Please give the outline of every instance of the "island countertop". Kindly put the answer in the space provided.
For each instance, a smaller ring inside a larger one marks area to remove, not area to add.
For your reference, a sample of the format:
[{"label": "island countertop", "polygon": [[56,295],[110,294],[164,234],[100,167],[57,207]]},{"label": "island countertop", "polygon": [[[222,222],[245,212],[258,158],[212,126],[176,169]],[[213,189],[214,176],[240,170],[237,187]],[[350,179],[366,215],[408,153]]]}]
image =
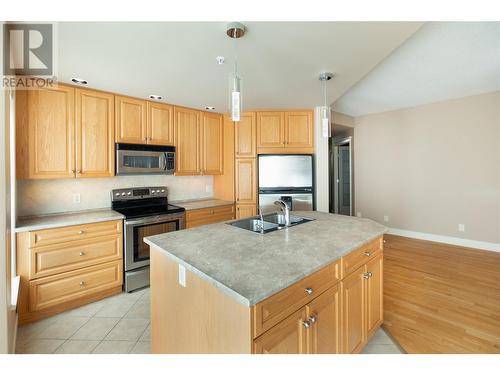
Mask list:
[{"label": "island countertop", "polygon": [[252,306],[342,257],[357,248],[380,236],[386,232],[386,227],[368,219],[310,211],[304,212],[293,211],[294,215],[308,217],[316,220],[289,228],[263,234],[254,233],[224,223],[220,223],[147,237],[144,241],[148,244],[159,248],[169,257],[229,295],[245,306]]}]

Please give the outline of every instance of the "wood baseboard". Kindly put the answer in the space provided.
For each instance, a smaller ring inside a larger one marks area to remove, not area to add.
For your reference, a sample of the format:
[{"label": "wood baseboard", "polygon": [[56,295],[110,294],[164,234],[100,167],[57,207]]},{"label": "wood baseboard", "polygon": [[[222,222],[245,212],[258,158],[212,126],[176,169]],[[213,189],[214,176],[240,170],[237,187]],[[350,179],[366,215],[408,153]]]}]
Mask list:
[{"label": "wood baseboard", "polygon": [[384,327],[388,332],[402,347],[407,353],[500,353],[500,257],[499,253],[386,234],[384,281]]}]

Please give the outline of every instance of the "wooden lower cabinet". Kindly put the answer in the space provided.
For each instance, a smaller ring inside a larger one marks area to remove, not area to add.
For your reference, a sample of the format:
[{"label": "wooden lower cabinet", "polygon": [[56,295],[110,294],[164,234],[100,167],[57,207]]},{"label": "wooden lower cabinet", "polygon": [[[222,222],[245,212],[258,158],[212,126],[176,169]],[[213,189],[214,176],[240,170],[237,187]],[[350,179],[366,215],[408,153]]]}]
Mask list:
[{"label": "wooden lower cabinet", "polygon": [[221,206],[209,208],[198,209],[186,211],[186,228],[190,228],[234,219],[234,205],[228,205],[226,206]]},{"label": "wooden lower cabinet", "polygon": [[375,258],[366,264],[366,271],[368,278],[366,281],[366,296],[367,300],[366,307],[367,337],[368,340],[383,322],[383,257],[380,255]]},{"label": "wooden lower cabinet", "polygon": [[306,309],[302,308],[266,332],[258,338],[254,340],[254,354],[307,354],[307,333],[303,323],[306,321]]},{"label": "wooden lower cabinet", "polygon": [[257,209],[255,204],[237,204],[236,207],[236,219],[240,219],[257,215]]},{"label": "wooden lower cabinet", "polygon": [[342,282],[343,323],[343,353],[358,353],[362,348],[366,339],[365,328],[365,299],[364,272],[364,268],[362,267],[346,278]]}]

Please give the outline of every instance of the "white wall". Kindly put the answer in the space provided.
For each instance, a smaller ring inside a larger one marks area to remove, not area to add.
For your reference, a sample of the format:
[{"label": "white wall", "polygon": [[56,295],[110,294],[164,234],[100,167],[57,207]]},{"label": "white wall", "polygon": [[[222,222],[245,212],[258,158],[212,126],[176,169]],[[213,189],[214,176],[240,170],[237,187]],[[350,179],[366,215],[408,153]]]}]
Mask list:
[{"label": "white wall", "polygon": [[[392,228],[496,244],[500,244],[500,92],[485,94],[382,113],[363,116],[355,118],[355,148],[356,211],[361,212],[363,217],[371,218]],[[458,231],[458,224],[465,224],[465,232]],[[390,218],[388,222],[383,221],[384,214]]]},{"label": "white wall", "polygon": [[[210,197],[213,193],[213,176],[163,176],[151,175],[149,176],[123,176],[108,178],[82,179],[40,180],[18,180],[18,216],[24,216],[91,209],[110,207],[110,193],[112,189],[145,186],[167,186],[169,201]],[[73,199],[75,194],[80,194],[80,203],[76,203]]]}]

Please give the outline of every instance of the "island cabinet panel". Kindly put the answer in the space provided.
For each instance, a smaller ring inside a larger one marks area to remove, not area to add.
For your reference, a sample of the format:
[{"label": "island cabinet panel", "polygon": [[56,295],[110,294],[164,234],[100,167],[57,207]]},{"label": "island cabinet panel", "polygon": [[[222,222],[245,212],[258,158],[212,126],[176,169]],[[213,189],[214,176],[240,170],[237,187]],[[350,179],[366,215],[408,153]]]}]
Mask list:
[{"label": "island cabinet panel", "polygon": [[341,353],[341,304],[340,286],[339,283],[329,289],[311,302],[306,306],[307,316],[311,323],[310,324],[308,339],[308,352],[312,354],[337,354]]},{"label": "island cabinet panel", "polygon": [[147,129],[147,102],[144,100],[121,96],[115,96],[116,122],[115,128],[116,136],[116,142],[121,143],[146,144],[148,140]]},{"label": "island cabinet panel", "polygon": [[343,352],[347,354],[356,353],[360,352],[366,340],[365,322],[366,306],[365,307],[366,299],[365,295],[366,291],[364,279],[364,268],[360,268],[342,281],[343,324]]},{"label": "island cabinet panel", "polygon": [[235,157],[239,158],[244,157],[256,157],[256,114],[252,112],[250,113],[243,113],[239,122],[234,122],[234,135],[235,139],[234,143],[235,147]]},{"label": "island cabinet panel", "polygon": [[366,279],[366,283],[367,307],[366,305],[367,314],[366,318],[367,322],[367,339],[369,339],[383,322],[383,257],[379,255],[367,263],[366,268],[366,275],[369,277]]},{"label": "island cabinet panel", "polygon": [[114,120],[114,95],[102,92],[92,90],[76,89],[76,104],[75,108],[76,126],[76,178],[105,177],[110,177],[115,175]]},{"label": "island cabinet panel", "polygon": [[289,315],[294,311],[303,306],[339,281],[340,279],[340,263],[336,262],[327,266],[311,275],[306,277],[293,285],[275,294],[254,306],[254,337],[256,337],[275,325]]},{"label": "island cabinet panel", "polygon": [[294,313],[290,316],[282,321],[259,337],[254,342],[254,348],[253,350],[255,354],[307,354],[307,328],[303,325],[307,318],[306,317],[306,309],[302,308]]}]

